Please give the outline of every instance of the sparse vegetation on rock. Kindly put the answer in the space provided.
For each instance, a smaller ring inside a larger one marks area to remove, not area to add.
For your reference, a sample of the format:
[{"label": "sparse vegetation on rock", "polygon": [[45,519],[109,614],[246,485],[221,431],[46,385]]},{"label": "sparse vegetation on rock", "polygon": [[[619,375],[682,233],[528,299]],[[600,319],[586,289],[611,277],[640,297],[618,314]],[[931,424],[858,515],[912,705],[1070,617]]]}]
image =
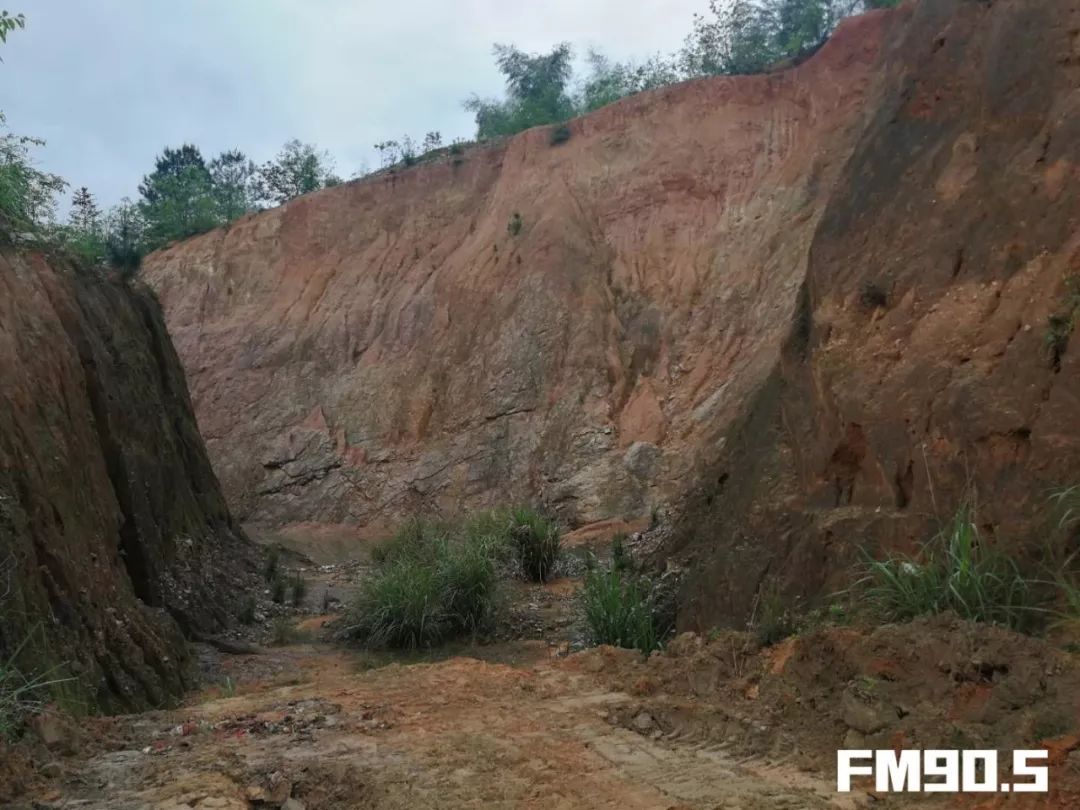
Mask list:
[{"label": "sparse vegetation on rock", "polygon": [[508,233],[512,236],[516,236],[520,234],[523,226],[523,221],[520,213],[514,211],[508,223],[507,228]]},{"label": "sparse vegetation on rock", "polygon": [[965,506],[958,510],[949,525],[927,543],[918,557],[900,554],[867,563],[865,575],[859,584],[861,597],[874,613],[888,621],[907,621],[917,617],[951,612],[965,619],[999,625],[1016,630],[1026,630],[1039,623],[1046,611],[1036,579],[1023,575],[1016,559],[999,546],[981,538],[970,507]]},{"label": "sparse vegetation on rock", "polygon": [[1045,340],[1052,367],[1060,372],[1063,357],[1080,320],[1080,276],[1074,275],[1067,278],[1065,300],[1060,310],[1049,317],[1047,325]]}]

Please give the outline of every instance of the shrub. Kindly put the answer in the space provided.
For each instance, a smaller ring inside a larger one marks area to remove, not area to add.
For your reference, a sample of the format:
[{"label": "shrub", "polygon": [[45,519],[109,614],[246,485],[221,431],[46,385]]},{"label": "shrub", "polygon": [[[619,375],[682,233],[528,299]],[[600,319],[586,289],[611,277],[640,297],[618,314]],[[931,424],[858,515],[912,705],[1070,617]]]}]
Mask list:
[{"label": "shrub", "polygon": [[551,134],[550,143],[553,146],[567,142],[571,137],[572,133],[568,126],[562,125],[553,129]]},{"label": "shrub", "polygon": [[870,309],[875,309],[885,307],[888,302],[888,293],[882,286],[875,282],[871,281],[867,281],[863,285],[860,292],[860,301],[865,308]]},{"label": "shrub", "polygon": [[605,644],[639,650],[647,654],[659,648],[663,637],[663,632],[655,618],[645,584],[640,578],[625,575],[614,568],[593,567],[587,572],[581,597],[590,641],[595,644]]},{"label": "shrub", "polygon": [[522,573],[528,579],[542,582],[547,580],[552,572],[559,558],[561,542],[560,534],[557,526],[534,510],[529,508],[519,508],[512,513],[510,531]]},{"label": "shrub", "polygon": [[925,545],[920,559],[898,554],[882,561],[869,561],[858,585],[871,609],[886,620],[899,621],[951,611],[965,619],[1000,625],[1018,630],[1028,628],[1042,610],[1037,605],[1035,581],[1026,579],[1021,573],[1014,559],[981,541],[970,509],[964,506],[955,515],[950,525]]},{"label": "shrub", "polygon": [[511,236],[515,236],[519,235],[523,227],[523,221],[521,216],[518,212],[514,212],[508,223],[507,229]]}]

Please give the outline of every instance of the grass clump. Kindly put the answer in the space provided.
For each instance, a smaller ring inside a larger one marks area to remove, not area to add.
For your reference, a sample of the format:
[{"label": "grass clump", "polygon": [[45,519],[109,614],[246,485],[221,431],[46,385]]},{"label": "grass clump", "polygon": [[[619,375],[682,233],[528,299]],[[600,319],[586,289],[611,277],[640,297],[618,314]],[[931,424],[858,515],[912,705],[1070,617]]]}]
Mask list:
[{"label": "grass clump", "polygon": [[448,621],[448,609],[444,598],[447,594],[438,569],[434,565],[420,564],[405,558],[387,561],[363,583],[350,611],[351,619],[349,633],[371,647],[413,648],[435,644],[445,639],[453,622]]},{"label": "grass clump", "polygon": [[549,579],[558,561],[561,548],[561,538],[558,526],[532,508],[519,508],[512,512],[510,533],[520,566],[522,574],[530,580],[543,582]]},{"label": "grass clump", "polygon": [[760,646],[771,646],[799,632],[800,622],[797,611],[785,603],[780,588],[774,580],[761,588],[758,594],[750,624],[750,628]]},{"label": "grass clump", "polygon": [[1071,532],[1080,526],[1080,484],[1057,490],[1051,497],[1058,519],[1058,529],[1067,532]]},{"label": "grass clump", "polygon": [[271,631],[270,644],[274,646],[283,646],[297,642],[303,639],[303,634],[289,617],[285,616],[279,616],[274,619],[271,626]]},{"label": "grass clump", "polygon": [[442,600],[448,632],[453,634],[474,632],[484,626],[492,615],[497,585],[497,574],[495,561],[491,547],[479,543],[459,542],[447,544],[438,557],[438,573],[442,590]]},{"label": "grass clump", "polygon": [[641,577],[628,575],[614,567],[605,567],[593,565],[586,573],[581,597],[589,639],[594,644],[603,644],[639,650],[647,655],[660,647],[667,630],[658,620],[650,599],[648,584]]},{"label": "grass clump", "polygon": [[456,636],[477,632],[490,625],[496,614],[500,574],[515,571],[538,582],[550,577],[559,555],[559,534],[557,526],[532,509],[497,509],[477,513],[455,524],[414,518],[406,522],[391,539],[372,552],[373,569],[349,607],[346,633],[369,647],[414,648],[435,645]]},{"label": "grass clump", "polygon": [[25,675],[16,663],[31,638],[29,634],[6,660],[0,659],[0,741],[12,741],[19,735],[28,719],[42,712],[49,701],[54,689],[73,680],[69,678],[55,677],[61,667],[56,667],[34,675]]},{"label": "grass clump", "polygon": [[1043,611],[1038,604],[1036,581],[1024,578],[1014,558],[981,541],[970,507],[963,507],[956,514],[950,524],[927,544],[919,558],[898,554],[881,561],[868,561],[862,580],[857,584],[866,603],[881,618],[891,621],[905,621],[921,616],[952,612],[965,619],[1003,626],[1016,630],[1028,630]]}]

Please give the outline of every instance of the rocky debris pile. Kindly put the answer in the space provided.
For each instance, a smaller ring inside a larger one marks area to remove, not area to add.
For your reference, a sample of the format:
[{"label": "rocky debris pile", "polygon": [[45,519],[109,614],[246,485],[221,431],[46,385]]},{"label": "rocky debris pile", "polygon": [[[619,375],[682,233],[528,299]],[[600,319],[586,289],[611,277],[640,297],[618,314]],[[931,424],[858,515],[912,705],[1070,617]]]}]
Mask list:
[{"label": "rocky debris pile", "polygon": [[876,628],[826,627],[762,648],[751,634],[723,630],[704,637],[686,632],[646,660],[629,651],[600,648],[573,655],[563,665],[597,673],[606,681],[629,692],[635,699],[611,714],[609,721],[647,735],[696,739],[747,754],[792,758],[802,767],[830,771],[838,748],[986,748],[1006,750],[1044,746],[1053,751],[1061,788],[1080,792],[1080,659],[1043,641],[995,627],[944,616]]}]

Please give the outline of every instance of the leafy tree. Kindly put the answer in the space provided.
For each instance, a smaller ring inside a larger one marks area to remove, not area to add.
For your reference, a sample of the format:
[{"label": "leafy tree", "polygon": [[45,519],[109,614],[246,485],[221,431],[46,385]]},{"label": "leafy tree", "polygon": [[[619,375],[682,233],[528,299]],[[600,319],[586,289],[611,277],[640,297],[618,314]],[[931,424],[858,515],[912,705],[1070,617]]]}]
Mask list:
[{"label": "leafy tree", "polygon": [[430,131],[425,136],[422,146],[422,153],[425,153],[442,148],[442,137],[440,131]]},{"label": "leafy tree", "polygon": [[25,29],[25,15],[19,14],[12,15],[7,11],[3,9],[0,13],[0,44],[6,43],[8,33],[18,29]]},{"label": "leafy tree", "polygon": [[259,197],[258,171],[254,163],[245,156],[243,152],[235,149],[223,152],[211,161],[208,167],[212,186],[212,192],[217,208],[218,217],[225,222],[232,222],[247,213],[257,210]]},{"label": "leafy tree", "polygon": [[739,74],[762,72],[775,62],[809,53],[821,46],[844,17],[869,9],[893,6],[898,0],[734,0],[730,2],[710,0],[710,19],[698,14],[694,19],[693,28],[678,56],[679,66],[684,75]]},{"label": "leafy tree", "polygon": [[591,71],[583,82],[579,91],[577,104],[581,112],[592,111],[632,94],[675,83],[680,80],[681,76],[674,61],[657,55],[642,63],[614,63],[598,51],[592,49],[586,57]]},{"label": "leafy tree", "polygon": [[[44,141],[34,137],[3,134],[0,138],[0,225],[16,232],[31,231],[52,222],[55,217],[55,196],[65,188],[67,183],[57,175],[40,171],[34,167],[31,154],[32,149],[44,145]],[[0,127],[5,125],[5,117],[0,112]]]},{"label": "leafy tree", "polygon": [[144,177],[139,189],[142,198],[140,208],[145,224],[146,242],[153,248],[209,230],[221,223],[211,175],[199,149],[190,143],[175,149],[167,147],[156,160],[154,172]]},{"label": "leafy tree", "polygon": [[259,171],[263,195],[276,203],[281,204],[304,194],[341,182],[333,173],[333,162],[327,152],[317,150],[315,146],[293,139],[286,143],[275,159],[264,164]]},{"label": "leafy tree", "polygon": [[105,223],[104,253],[108,264],[125,279],[131,278],[136,273],[147,250],[147,245],[145,237],[146,225],[143,216],[143,206],[125,198],[110,211]]},{"label": "leafy tree", "polygon": [[536,126],[565,121],[576,113],[574,102],[568,92],[568,86],[572,76],[572,49],[568,43],[557,44],[549,54],[528,54],[511,45],[495,44],[494,49],[497,66],[506,79],[506,96],[504,100],[484,99],[474,96],[463,104],[466,110],[474,113],[477,126],[477,138],[481,140],[512,134]]},{"label": "leafy tree", "polygon": [[[34,167],[31,153],[34,148],[45,145],[42,139],[5,133],[0,136],[0,229],[16,233],[35,231],[52,222],[55,216],[55,195],[63,191],[67,184],[63,179],[56,175],[40,171]],[[0,43],[6,43],[8,33],[25,27],[25,17],[21,14],[12,15],[5,10],[0,12]],[[0,111],[0,128],[6,128],[6,119]]]}]

